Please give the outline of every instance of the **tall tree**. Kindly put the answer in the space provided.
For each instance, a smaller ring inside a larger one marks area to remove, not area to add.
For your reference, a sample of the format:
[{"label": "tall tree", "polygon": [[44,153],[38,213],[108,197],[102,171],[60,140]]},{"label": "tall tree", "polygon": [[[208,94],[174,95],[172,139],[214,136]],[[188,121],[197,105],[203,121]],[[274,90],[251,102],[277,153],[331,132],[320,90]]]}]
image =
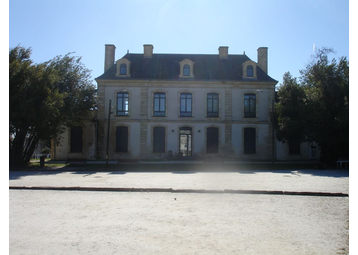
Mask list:
[{"label": "tall tree", "polygon": [[56,139],[63,131],[63,127],[78,124],[81,118],[86,117],[95,103],[95,88],[90,79],[90,72],[81,62],[81,58],[72,56],[68,54],[63,57],[59,56],[47,62],[39,64],[33,64],[30,58],[32,49],[28,49],[18,46],[9,50],[9,106],[10,112],[9,117],[10,121],[10,164],[27,164],[31,157],[37,144],[40,139]]},{"label": "tall tree", "polygon": [[275,108],[277,121],[276,132],[277,138],[282,141],[289,141],[296,138],[299,142],[308,141],[310,142],[315,141],[320,146],[322,160],[326,162],[331,162],[341,157],[349,157],[349,64],[345,56],[338,59],[340,60],[333,59],[329,62],[328,54],[333,53],[332,49],[323,48],[316,51],[310,63],[306,65],[305,69],[301,70],[300,82],[286,73],[284,76],[284,81],[278,91],[278,95],[279,101]]}]

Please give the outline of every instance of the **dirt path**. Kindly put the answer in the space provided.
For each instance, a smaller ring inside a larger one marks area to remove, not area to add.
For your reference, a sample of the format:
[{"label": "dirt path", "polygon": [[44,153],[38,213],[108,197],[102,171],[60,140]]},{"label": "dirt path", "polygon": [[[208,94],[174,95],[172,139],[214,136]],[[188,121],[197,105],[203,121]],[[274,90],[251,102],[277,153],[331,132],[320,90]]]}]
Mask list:
[{"label": "dirt path", "polygon": [[348,249],[348,220],[349,198],[263,195],[214,194],[135,193],[105,192],[9,190],[10,224],[10,254],[217,254],[329,254],[344,254]]}]

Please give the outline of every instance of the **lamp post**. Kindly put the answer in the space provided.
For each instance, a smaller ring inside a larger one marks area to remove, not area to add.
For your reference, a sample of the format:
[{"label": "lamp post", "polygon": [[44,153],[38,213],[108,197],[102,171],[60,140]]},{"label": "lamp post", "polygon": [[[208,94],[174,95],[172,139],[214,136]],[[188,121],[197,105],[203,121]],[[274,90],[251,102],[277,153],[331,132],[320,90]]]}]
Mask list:
[{"label": "lamp post", "polygon": [[106,166],[108,166],[108,162],[109,146],[109,141],[110,125],[110,116],[112,112],[111,111],[111,100],[109,100],[108,118],[107,134],[107,141],[106,156]]},{"label": "lamp post", "polygon": [[[275,162],[275,146],[274,129],[274,125],[275,127],[274,123],[275,119],[273,118],[275,118],[274,113],[274,107],[275,99],[272,99],[272,114],[271,118],[272,130],[272,164],[276,163]],[[275,93],[274,96],[275,98]]]}]

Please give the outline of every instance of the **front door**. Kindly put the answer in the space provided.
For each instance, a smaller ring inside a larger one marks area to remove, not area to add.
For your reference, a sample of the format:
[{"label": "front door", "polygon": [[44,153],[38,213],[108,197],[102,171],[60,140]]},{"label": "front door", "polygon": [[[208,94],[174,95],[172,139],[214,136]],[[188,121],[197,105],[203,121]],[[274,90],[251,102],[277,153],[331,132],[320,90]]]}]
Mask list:
[{"label": "front door", "polygon": [[181,128],[180,129],[180,134],[179,138],[180,146],[180,155],[184,157],[191,156],[192,154],[192,129],[189,127],[183,127]]}]

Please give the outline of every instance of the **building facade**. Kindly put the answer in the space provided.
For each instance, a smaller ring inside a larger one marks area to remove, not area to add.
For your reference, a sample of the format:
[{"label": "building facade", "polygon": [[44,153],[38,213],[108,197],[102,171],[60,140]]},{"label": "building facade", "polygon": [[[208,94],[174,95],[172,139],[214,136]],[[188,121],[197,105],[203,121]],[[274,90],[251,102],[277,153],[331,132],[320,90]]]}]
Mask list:
[{"label": "building facade", "polygon": [[144,45],[143,53],[138,54],[128,53],[121,58],[115,61],[115,45],[105,45],[104,73],[96,79],[98,86],[98,109],[89,120],[85,120],[82,127],[70,127],[63,135],[63,141],[53,149],[53,158],[60,160],[79,158],[90,160],[99,159],[124,160],[162,159],[217,158],[237,160],[270,160],[274,157],[279,160],[312,158],[310,145],[305,144],[298,145],[293,149],[274,140],[271,119],[271,112],[274,106],[276,81],[268,75],[268,50],[265,46],[257,49],[257,63],[244,54],[229,54],[228,47],[220,46],[217,54],[154,54],[152,45]]}]

